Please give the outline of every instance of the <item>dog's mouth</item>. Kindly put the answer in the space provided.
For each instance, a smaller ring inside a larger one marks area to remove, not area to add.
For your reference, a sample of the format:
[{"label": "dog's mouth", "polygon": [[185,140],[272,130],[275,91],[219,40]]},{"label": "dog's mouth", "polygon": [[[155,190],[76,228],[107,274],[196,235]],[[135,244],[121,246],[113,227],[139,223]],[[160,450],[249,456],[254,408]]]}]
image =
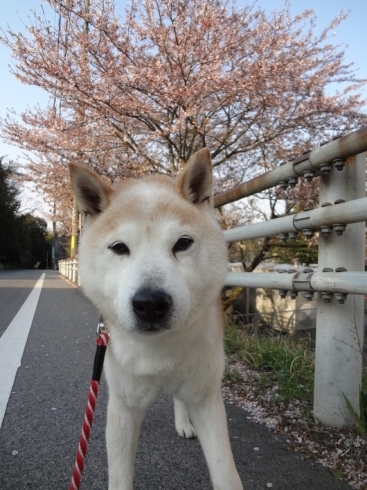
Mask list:
[{"label": "dog's mouth", "polygon": [[141,334],[152,335],[160,333],[166,332],[170,329],[169,328],[163,325],[158,324],[154,324],[142,325],[140,324],[137,329],[136,331]]}]

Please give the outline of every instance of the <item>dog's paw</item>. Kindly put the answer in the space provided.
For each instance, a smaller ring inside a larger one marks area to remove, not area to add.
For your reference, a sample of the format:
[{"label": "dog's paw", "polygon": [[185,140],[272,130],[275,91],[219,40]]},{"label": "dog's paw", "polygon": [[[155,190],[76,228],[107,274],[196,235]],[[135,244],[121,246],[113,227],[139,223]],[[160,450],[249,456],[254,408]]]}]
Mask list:
[{"label": "dog's paw", "polygon": [[181,424],[180,426],[176,426],[176,430],[179,436],[183,438],[190,439],[196,438],[197,436],[196,432],[194,428],[191,423],[187,423],[185,424]]}]

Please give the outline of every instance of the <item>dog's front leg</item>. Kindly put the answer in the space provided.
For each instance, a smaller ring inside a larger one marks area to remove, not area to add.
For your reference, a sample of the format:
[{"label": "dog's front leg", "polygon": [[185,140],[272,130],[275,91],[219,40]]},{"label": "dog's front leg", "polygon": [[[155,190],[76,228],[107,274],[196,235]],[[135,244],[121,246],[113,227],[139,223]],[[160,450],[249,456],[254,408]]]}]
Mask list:
[{"label": "dog's front leg", "polygon": [[204,452],[209,469],[214,489],[215,490],[244,490],[236,469],[232,454],[228,433],[226,414],[220,391],[219,389],[218,392],[207,398],[203,399],[200,403],[188,405],[188,409],[189,415],[195,427]]},{"label": "dog's front leg", "polygon": [[109,490],[133,490],[134,469],[137,445],[141,426],[145,411],[136,407],[129,407],[119,399],[110,397],[108,404],[106,437],[107,439],[107,449],[109,472]]}]

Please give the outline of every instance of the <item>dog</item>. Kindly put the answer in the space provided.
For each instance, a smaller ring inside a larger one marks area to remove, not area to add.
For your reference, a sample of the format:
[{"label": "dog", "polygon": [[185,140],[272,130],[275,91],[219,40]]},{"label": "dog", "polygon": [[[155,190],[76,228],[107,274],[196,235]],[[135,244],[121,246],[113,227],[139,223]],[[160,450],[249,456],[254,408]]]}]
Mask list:
[{"label": "dog", "polygon": [[220,389],[224,366],[223,337],[223,320],[219,296],[227,270],[227,250],[221,229],[214,216],[213,201],[212,167],[209,150],[205,148],[194,154],[176,179],[161,175],[154,175],[139,179],[124,179],[113,188],[91,170],[78,164],[70,164],[69,169],[73,190],[79,209],[86,217],[80,240],[78,256],[79,269],[85,294],[99,310],[109,327],[110,339],[105,361],[105,373],[109,390],[106,436],[109,474],[109,490],[133,490],[135,457],[142,420],[148,407],[161,392],[174,396],[175,428],[182,438],[199,437],[215,490],[243,490],[234,462],[229,439],[225,410]]}]

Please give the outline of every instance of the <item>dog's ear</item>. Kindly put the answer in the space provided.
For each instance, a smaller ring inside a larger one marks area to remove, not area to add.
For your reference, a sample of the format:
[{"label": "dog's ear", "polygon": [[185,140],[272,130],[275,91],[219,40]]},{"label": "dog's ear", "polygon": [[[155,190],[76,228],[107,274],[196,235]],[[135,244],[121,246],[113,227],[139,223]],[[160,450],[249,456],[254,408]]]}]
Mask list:
[{"label": "dog's ear", "polygon": [[177,181],[177,187],[181,195],[186,199],[194,204],[201,205],[205,203],[213,207],[213,188],[212,167],[209,149],[205,148],[193,154],[185,166]]},{"label": "dog's ear", "polygon": [[93,216],[101,212],[109,205],[113,190],[106,182],[93,171],[86,167],[78,164],[70,163],[69,166],[69,170],[73,192],[77,202],[79,210]]}]

